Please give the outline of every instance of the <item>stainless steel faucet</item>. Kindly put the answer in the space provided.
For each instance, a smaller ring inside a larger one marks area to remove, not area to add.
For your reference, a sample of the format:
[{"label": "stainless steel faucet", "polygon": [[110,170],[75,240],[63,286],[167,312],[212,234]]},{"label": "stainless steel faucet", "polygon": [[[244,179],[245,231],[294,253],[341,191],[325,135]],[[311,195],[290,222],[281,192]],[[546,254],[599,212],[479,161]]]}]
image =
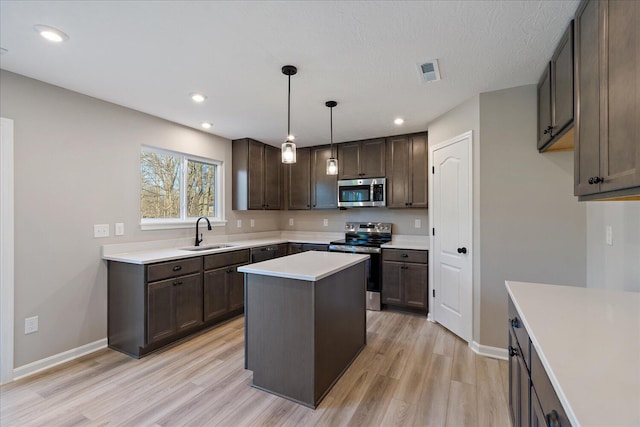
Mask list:
[{"label": "stainless steel faucet", "polygon": [[203,216],[198,218],[196,224],[195,246],[199,246],[200,244],[203,240],[202,233],[199,233],[199,223],[202,219],[206,220],[208,229],[210,232],[212,229],[210,222],[208,218]]}]

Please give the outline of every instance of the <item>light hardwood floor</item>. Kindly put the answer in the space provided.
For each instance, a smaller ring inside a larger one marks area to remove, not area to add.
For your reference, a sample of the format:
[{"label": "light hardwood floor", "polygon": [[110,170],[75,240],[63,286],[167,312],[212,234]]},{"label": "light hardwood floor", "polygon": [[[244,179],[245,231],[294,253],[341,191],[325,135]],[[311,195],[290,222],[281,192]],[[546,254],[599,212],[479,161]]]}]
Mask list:
[{"label": "light hardwood floor", "polygon": [[252,372],[244,370],[243,321],[241,317],[205,332],[185,342],[138,360],[111,350],[103,350],[37,375],[0,387],[1,426],[69,426],[73,425],[176,426],[413,426],[510,426],[508,407],[508,362],[475,355],[465,343],[445,329],[421,316],[385,311],[367,313],[367,346],[329,393],[315,411],[250,387]]}]

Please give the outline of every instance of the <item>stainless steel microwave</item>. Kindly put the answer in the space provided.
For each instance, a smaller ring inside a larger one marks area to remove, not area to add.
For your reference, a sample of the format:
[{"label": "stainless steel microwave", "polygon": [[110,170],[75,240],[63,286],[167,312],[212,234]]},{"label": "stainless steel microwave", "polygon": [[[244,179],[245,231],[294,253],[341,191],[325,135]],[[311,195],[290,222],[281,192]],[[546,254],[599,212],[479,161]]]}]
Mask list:
[{"label": "stainless steel microwave", "polygon": [[373,178],[371,179],[339,180],[337,184],[338,186],[338,207],[377,207],[386,206],[386,178]]}]

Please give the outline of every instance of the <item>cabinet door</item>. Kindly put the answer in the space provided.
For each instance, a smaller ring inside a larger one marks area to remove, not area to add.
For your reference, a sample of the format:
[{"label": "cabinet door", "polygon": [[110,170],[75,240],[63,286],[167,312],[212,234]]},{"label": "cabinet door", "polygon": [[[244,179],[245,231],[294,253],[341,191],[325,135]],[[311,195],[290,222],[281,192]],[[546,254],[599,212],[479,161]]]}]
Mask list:
[{"label": "cabinet door", "polygon": [[427,305],[428,273],[428,266],[424,264],[418,264],[406,263],[404,266],[402,281],[403,293],[403,301],[406,306],[421,309],[426,309]]},{"label": "cabinet door", "polygon": [[377,139],[362,141],[360,145],[360,152],[359,156],[360,166],[360,176],[366,178],[378,178],[386,176],[385,151],[385,139],[382,138]]},{"label": "cabinet door", "polygon": [[338,145],[338,158],[339,164],[338,175],[338,179],[357,179],[361,177],[360,164],[360,143],[358,142],[342,143]]},{"label": "cabinet door", "polygon": [[390,137],[387,142],[388,161],[387,192],[387,207],[392,208],[401,208],[408,207],[409,199],[409,171],[410,167],[408,167],[410,159],[410,142],[407,136]]},{"label": "cabinet door", "polygon": [[203,296],[202,277],[200,272],[198,274],[176,278],[173,282],[175,294],[175,305],[176,327],[177,332],[191,328],[202,324],[203,320]]},{"label": "cabinet door", "polygon": [[551,68],[550,63],[546,68],[538,84],[537,92],[538,102],[538,141],[537,146],[540,151],[551,139],[552,114],[551,107]]},{"label": "cabinet door", "polygon": [[525,366],[516,339],[510,331],[509,336],[509,404],[513,427],[524,427],[529,425],[529,390],[530,384],[528,372]]},{"label": "cabinet door", "polygon": [[403,297],[401,289],[402,277],[402,263],[394,262],[383,262],[383,277],[381,293],[381,302],[385,304],[391,304],[398,305],[402,304],[402,297]]},{"label": "cabinet door", "polygon": [[573,123],[574,115],[574,77],[573,24],[573,20],[565,32],[551,61],[551,68],[552,76],[551,80],[552,106],[552,124],[553,128],[552,132],[554,136],[560,134],[565,128]]},{"label": "cabinet door", "polygon": [[264,145],[265,154],[264,155],[264,209],[275,210],[279,210],[281,207],[281,170],[282,166],[280,149],[268,145]]},{"label": "cabinet door", "polygon": [[410,168],[410,178],[408,184],[410,197],[409,199],[410,207],[417,208],[426,208],[428,205],[428,179],[429,175],[428,168],[428,146],[426,133],[413,135],[409,138],[411,143],[409,160]]},{"label": "cabinet door", "polygon": [[250,140],[248,144],[248,191],[248,209],[262,209],[265,203],[264,196],[264,175],[265,155],[264,144],[256,141]]},{"label": "cabinet door", "polygon": [[289,243],[288,246],[288,253],[289,255],[303,252],[303,244],[301,243]]},{"label": "cabinet door", "polygon": [[227,313],[229,304],[228,297],[228,292],[226,276],[227,276],[227,267],[204,272],[204,319],[205,321],[217,318]]},{"label": "cabinet door", "polygon": [[610,191],[640,186],[640,2],[636,1],[611,1],[600,2],[600,22],[604,23],[605,30],[600,32],[604,38],[600,44],[602,48],[601,53],[600,74],[602,83],[601,88],[606,88],[601,92],[600,107],[600,177],[604,178],[604,182],[600,185],[600,191]]},{"label": "cabinet door", "polygon": [[174,335],[176,330],[175,313],[174,287],[173,282],[179,279],[170,279],[162,281],[148,284],[147,293],[147,343],[149,344]]},{"label": "cabinet door", "polygon": [[541,407],[537,397],[534,390],[533,385],[530,390],[531,408],[531,418],[530,427],[546,427],[548,426],[545,415]]},{"label": "cabinet door", "polygon": [[226,274],[227,279],[229,294],[229,311],[237,309],[244,307],[244,274],[237,271],[237,266],[227,267]]},{"label": "cabinet door", "polygon": [[287,208],[291,210],[303,210],[310,209],[310,185],[311,179],[310,156],[310,148],[297,149],[296,159],[296,163],[284,166],[287,168]]},{"label": "cabinet door", "polygon": [[[326,162],[329,158],[331,154],[330,148],[327,145],[322,147],[315,147],[311,149],[312,161],[312,174],[311,191],[312,209],[333,209],[337,208],[337,175],[326,175]],[[339,168],[342,168],[342,164],[339,162]]]}]

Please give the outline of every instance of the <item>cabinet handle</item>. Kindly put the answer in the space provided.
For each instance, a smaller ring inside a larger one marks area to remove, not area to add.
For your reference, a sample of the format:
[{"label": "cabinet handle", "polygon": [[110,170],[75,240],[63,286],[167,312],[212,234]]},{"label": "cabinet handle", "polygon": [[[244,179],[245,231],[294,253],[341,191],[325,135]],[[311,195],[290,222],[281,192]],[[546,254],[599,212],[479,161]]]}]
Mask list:
[{"label": "cabinet handle", "polygon": [[467,251],[466,247],[461,247],[463,248],[458,248],[457,251],[458,253],[465,254],[467,253]]},{"label": "cabinet handle", "polygon": [[175,286],[181,285],[184,283],[181,281],[174,281],[173,284]]},{"label": "cabinet handle", "polygon": [[511,326],[514,328],[520,328],[520,325],[518,319],[514,317],[513,319],[510,319]]},{"label": "cabinet handle", "polygon": [[517,349],[511,346],[509,346],[508,349],[509,356],[512,357],[518,356],[519,354]]},{"label": "cabinet handle", "polygon": [[408,254],[404,253],[402,253],[401,256],[403,258],[408,258]]},{"label": "cabinet handle", "polygon": [[551,134],[552,132],[553,126],[549,126],[542,132],[546,135],[547,134]]},{"label": "cabinet handle", "polygon": [[597,176],[593,178],[593,183],[596,184],[603,182],[604,182],[604,179],[600,177],[597,177]]},{"label": "cabinet handle", "polygon": [[181,267],[183,266],[178,265],[174,266],[172,270],[175,271],[179,271],[183,268]]},{"label": "cabinet handle", "polygon": [[561,425],[558,413],[554,410],[551,411],[551,412],[546,415],[546,420],[547,426],[552,427],[561,427]]},{"label": "cabinet handle", "polygon": [[232,268],[228,268],[226,272],[229,273],[235,272],[234,271],[234,269]]}]

